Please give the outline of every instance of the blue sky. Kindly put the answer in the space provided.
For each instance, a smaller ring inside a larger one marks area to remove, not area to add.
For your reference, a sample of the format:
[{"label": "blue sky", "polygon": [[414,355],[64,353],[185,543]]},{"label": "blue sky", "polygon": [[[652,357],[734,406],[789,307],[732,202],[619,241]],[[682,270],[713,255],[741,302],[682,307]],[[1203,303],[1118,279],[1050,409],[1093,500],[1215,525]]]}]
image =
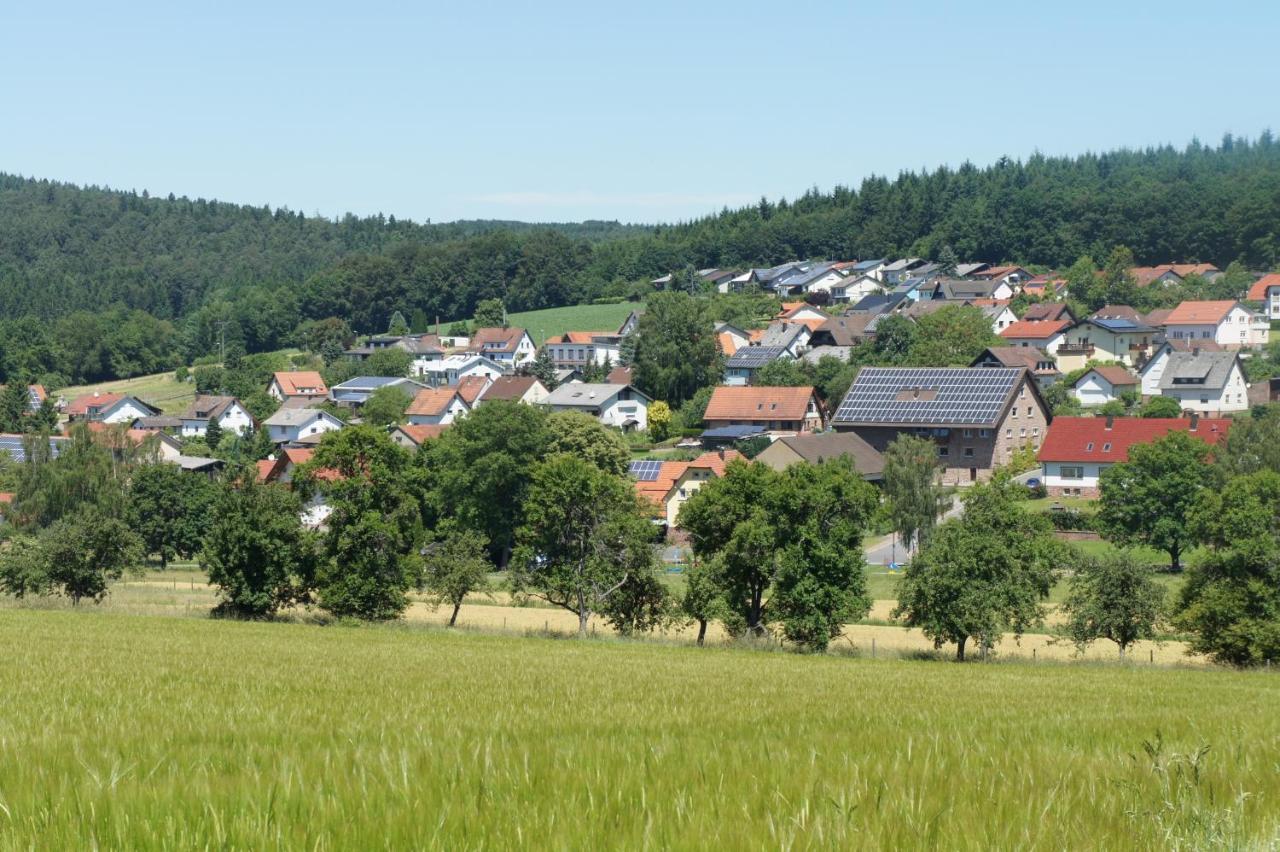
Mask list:
[{"label": "blue sky", "polygon": [[813,185],[855,184],[867,175],[1043,152],[1053,154],[1191,140],[1216,143],[1225,131],[1253,137],[1268,126],[1280,132],[1280,63],[1274,59],[1280,4],[1229,2],[870,2],[422,3],[169,3],[33,3],[0,12],[0,171],[125,188],[279,206],[332,216],[348,211],[443,221],[457,218],[678,220],[768,197],[793,197]]}]

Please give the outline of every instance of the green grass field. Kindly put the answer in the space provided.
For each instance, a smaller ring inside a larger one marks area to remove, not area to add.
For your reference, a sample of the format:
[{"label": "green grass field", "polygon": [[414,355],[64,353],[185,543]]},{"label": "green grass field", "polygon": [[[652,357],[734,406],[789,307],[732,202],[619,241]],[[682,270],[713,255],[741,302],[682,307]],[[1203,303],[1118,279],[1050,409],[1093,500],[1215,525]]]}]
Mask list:
[{"label": "green grass field", "polygon": [[1280,812],[1280,679],[1265,673],[1069,664],[1023,665],[839,658],[618,641],[515,638],[433,629],[324,627],[114,615],[86,609],[80,612],[0,611],[0,641],[7,650],[0,686],[0,846],[37,849],[676,848],[863,848],[1032,849],[1268,848],[1277,841]]},{"label": "green grass field", "polygon": [[195,382],[180,383],[175,380],[173,370],[168,372],[102,383],[64,388],[54,393],[54,398],[61,396],[69,402],[79,396],[96,392],[129,394],[158,407],[168,414],[178,414],[185,410],[195,397]]},{"label": "green grass field", "polygon": [[541,346],[548,337],[571,331],[616,331],[629,314],[641,306],[635,303],[625,302],[617,304],[583,305],[508,314],[509,325],[526,329],[530,334],[536,345]]}]

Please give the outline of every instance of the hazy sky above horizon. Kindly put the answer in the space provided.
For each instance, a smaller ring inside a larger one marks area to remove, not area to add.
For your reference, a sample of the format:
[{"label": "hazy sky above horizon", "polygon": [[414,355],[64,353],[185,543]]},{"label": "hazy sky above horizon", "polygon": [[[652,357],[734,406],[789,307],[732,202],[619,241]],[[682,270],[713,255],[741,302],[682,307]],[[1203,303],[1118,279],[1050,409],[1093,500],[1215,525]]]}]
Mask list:
[{"label": "hazy sky above horizon", "polygon": [[6,36],[0,55],[0,171],[91,184],[276,206],[325,215],[387,213],[401,218],[668,221],[837,184],[855,185],[867,175],[1013,157],[1200,141],[1216,144],[1225,131],[1255,138],[1280,112],[1280,65],[1274,58],[1280,3],[1166,3],[860,2],[552,3],[219,3],[200,8],[174,2],[29,4],[0,13]]}]

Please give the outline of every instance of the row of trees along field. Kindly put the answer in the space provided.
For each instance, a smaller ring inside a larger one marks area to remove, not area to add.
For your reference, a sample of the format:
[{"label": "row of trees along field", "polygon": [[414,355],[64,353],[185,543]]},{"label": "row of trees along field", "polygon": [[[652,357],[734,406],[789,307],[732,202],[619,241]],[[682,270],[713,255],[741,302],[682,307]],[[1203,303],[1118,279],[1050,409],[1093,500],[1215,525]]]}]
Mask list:
[{"label": "row of trees along field", "polygon": [[[582,633],[599,616],[624,635],[695,622],[700,643],[712,621],[734,635],[757,636],[777,630],[797,648],[819,651],[871,608],[861,553],[863,534],[879,523],[894,528],[914,553],[897,589],[896,619],[964,656],[971,642],[984,653],[1004,635],[1042,627],[1052,584],[1067,579],[1062,635],[1081,646],[1105,638],[1124,650],[1175,628],[1188,636],[1191,649],[1223,663],[1245,667],[1280,660],[1280,410],[1274,406],[1240,419],[1214,450],[1182,431],[1131,451],[1130,460],[1106,470],[1096,512],[1046,515],[1025,508],[1026,490],[1001,471],[993,482],[967,491],[960,516],[938,522],[950,499],[936,484],[936,455],[928,441],[904,435],[886,453],[884,500],[844,459],[780,471],[739,459],[687,499],[678,518],[696,554],[682,594],[674,595],[660,578],[650,508],[640,501],[625,470],[631,454],[621,437],[587,416],[494,401],[411,455],[374,427],[357,426],[329,435],[288,487],[257,482],[250,460],[233,462],[219,482],[184,473],[116,433],[77,429],[55,459],[41,435],[28,438],[28,461],[5,473],[15,490],[0,552],[0,589],[14,596],[62,593],[74,601],[102,599],[113,580],[142,565],[144,556],[199,559],[220,594],[219,615],[264,619],[299,604],[315,604],[334,616],[381,621],[401,616],[415,587],[451,610],[451,624],[466,597],[491,592],[491,571],[505,568],[508,591],[575,613]],[[1176,572],[1193,551],[1186,582],[1172,603],[1133,545],[1165,550]],[[1055,527],[1095,529],[1119,547],[1111,556],[1089,558],[1052,535]],[[333,510],[323,532],[304,528],[299,512],[316,491]]]},{"label": "row of trees along field", "polygon": [[[382,331],[389,316],[400,310],[419,331],[435,320],[469,317],[482,299],[500,298],[514,311],[645,294],[652,277],[687,268],[761,266],[806,257],[950,256],[1062,268],[1086,256],[1104,264],[1115,246],[1126,245],[1137,263],[1195,260],[1271,269],[1280,254],[1280,147],[1267,132],[1254,142],[1227,137],[1216,147],[1200,145],[1014,161],[865,179],[858,188],[842,187],[720,213],[673,226],[639,227],[597,222],[537,227],[499,221],[422,226],[381,216],[333,221],[280,210],[90,188],[0,175],[0,313],[6,320],[0,378],[57,374],[73,382],[130,376],[216,352],[225,340],[247,352],[267,351],[292,342],[302,323],[340,318],[361,334]],[[71,314],[76,335],[55,334],[54,322]]]}]

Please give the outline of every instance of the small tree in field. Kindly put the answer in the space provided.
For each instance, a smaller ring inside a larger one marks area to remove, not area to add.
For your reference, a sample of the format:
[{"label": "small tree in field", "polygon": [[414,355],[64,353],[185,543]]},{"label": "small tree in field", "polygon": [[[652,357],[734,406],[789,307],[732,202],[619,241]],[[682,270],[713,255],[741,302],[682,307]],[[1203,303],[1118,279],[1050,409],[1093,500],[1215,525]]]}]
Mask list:
[{"label": "small tree in field", "polygon": [[935,527],[947,499],[938,482],[939,463],[936,446],[928,440],[903,434],[889,445],[884,455],[885,460],[883,478],[885,505],[895,531],[908,549],[925,543]]},{"label": "small tree in field", "polygon": [[722,588],[723,582],[719,575],[722,568],[715,557],[706,562],[695,562],[687,572],[685,592],[680,601],[680,610],[682,614],[698,624],[697,645],[704,645],[707,628],[711,620],[722,619],[727,616],[727,609],[723,597]]},{"label": "small tree in field", "polygon": [[1118,646],[1120,659],[1124,659],[1127,650],[1138,640],[1155,638],[1164,620],[1165,604],[1165,589],[1153,579],[1151,569],[1139,563],[1129,551],[1124,551],[1101,558],[1085,560],[1070,580],[1070,590],[1062,608],[1067,618],[1065,627],[1068,635],[1080,650],[1097,639],[1108,639]]},{"label": "small tree in field", "polygon": [[95,509],[87,509],[53,524],[41,535],[41,545],[46,562],[49,581],[77,605],[86,597],[98,602],[107,594],[110,582],[119,579],[126,570],[136,569],[144,557],[144,546],[140,537],[118,518],[108,516]]},{"label": "small tree in field", "polygon": [[0,546],[0,592],[17,598],[48,593],[50,585],[47,561],[38,539],[29,535],[16,535]]},{"label": "small tree in field", "polygon": [[427,546],[421,584],[435,606],[446,604],[453,608],[447,626],[454,627],[461,606],[469,593],[489,593],[488,573],[492,566],[488,559],[488,543],[483,535],[473,530],[459,528],[455,524],[447,522],[436,533],[437,541]]}]

